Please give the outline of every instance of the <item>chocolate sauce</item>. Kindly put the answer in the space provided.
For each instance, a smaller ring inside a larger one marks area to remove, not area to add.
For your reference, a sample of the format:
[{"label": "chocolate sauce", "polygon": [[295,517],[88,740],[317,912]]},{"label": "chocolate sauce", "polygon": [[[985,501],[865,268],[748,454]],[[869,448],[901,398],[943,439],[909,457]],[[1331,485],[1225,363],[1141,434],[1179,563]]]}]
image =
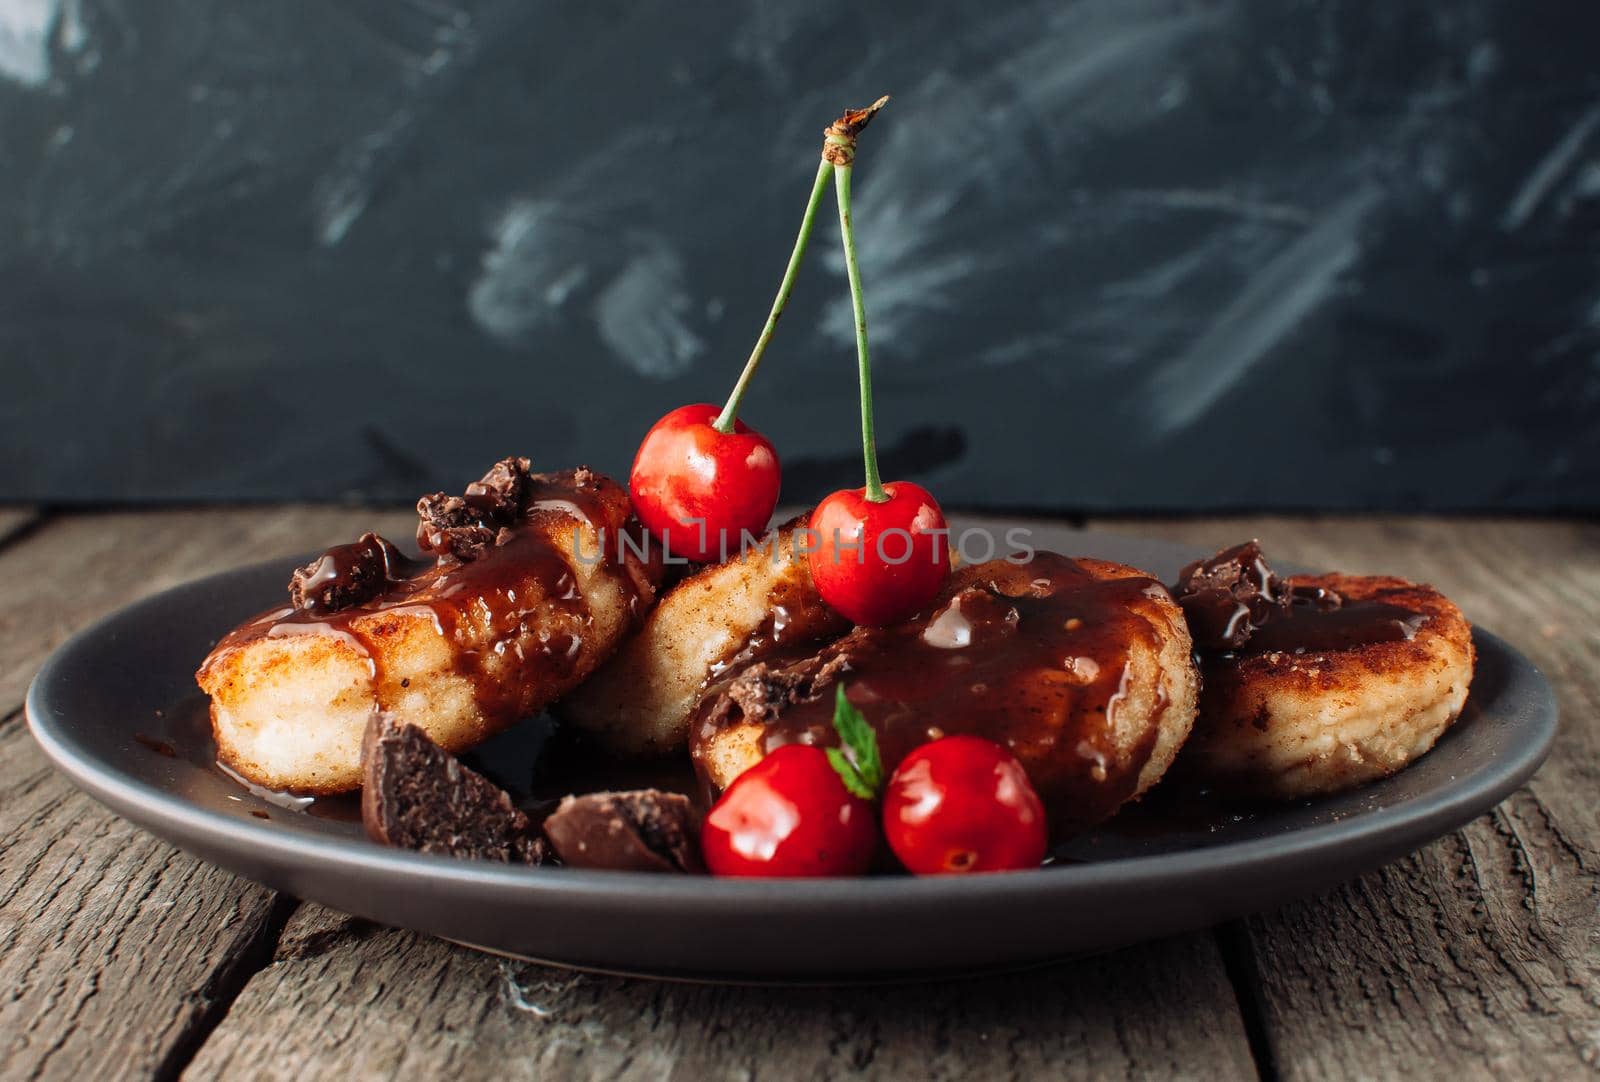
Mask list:
[{"label": "chocolate sauce", "polygon": [[143,747],[159,755],[169,758],[175,758],[177,753],[173,745],[168,741],[135,732],[132,738]]},{"label": "chocolate sauce", "polygon": [[1353,649],[1370,644],[1411,640],[1426,620],[1427,616],[1403,607],[1379,601],[1355,601],[1330,610],[1297,601],[1256,630],[1238,654],[1247,655],[1275,652],[1304,653]]},{"label": "chocolate sauce", "polygon": [[1182,570],[1174,592],[1185,613],[1198,653],[1227,657],[1279,653],[1297,654],[1352,649],[1371,644],[1412,639],[1427,616],[1378,600],[1351,601],[1314,581],[1282,580],[1268,564],[1256,540],[1221,550],[1209,559],[1192,562]]},{"label": "chocolate sauce", "polygon": [[[470,560],[447,554],[427,563],[403,560],[388,542],[338,546],[302,570],[321,596],[352,596],[361,585],[346,579],[370,573],[375,547],[384,555],[385,579],[380,594],[332,611],[322,606],[270,610],[236,629],[219,643],[206,664],[226,651],[259,639],[307,633],[329,634],[348,642],[369,661],[380,704],[402,694],[407,684],[384,673],[368,631],[383,627],[373,619],[385,614],[425,613],[452,646],[452,669],[469,682],[483,716],[500,724],[530,714],[571,681],[593,617],[565,551],[552,539],[572,537],[583,527],[593,528],[603,551],[595,552],[595,538],[584,537],[581,559],[602,561],[632,615],[642,613],[653,585],[652,570],[644,568],[615,535],[628,527],[629,506],[621,487],[584,469],[523,477],[516,488],[520,509],[509,525],[498,527],[491,543]],[[468,490],[468,501],[505,499]]]},{"label": "chocolate sauce", "polygon": [[[1131,648],[1160,649],[1157,631],[1141,612],[1166,591],[1157,581],[1142,576],[1099,581],[1073,559],[1042,551],[1022,565],[999,561],[957,570],[935,604],[918,618],[888,628],[861,628],[799,661],[768,663],[786,699],[764,714],[765,751],[790,743],[832,746],[839,742],[832,724],[834,681],[843,678],[850,698],[873,726],[888,770],[919,744],[950,734],[971,733],[999,742],[1019,757],[1059,827],[1081,827],[1107,818],[1133,791],[1154,746],[1155,726],[1131,749],[1113,738],[1118,707],[1125,697]],[[693,723],[692,750],[698,763],[720,728],[741,723],[743,711],[727,704],[727,689],[740,674],[735,673],[711,689]]]},{"label": "chocolate sauce", "polygon": [[349,823],[361,823],[361,810],[359,794],[353,793],[345,793],[317,797],[302,809],[303,813],[313,818],[334,822]]}]

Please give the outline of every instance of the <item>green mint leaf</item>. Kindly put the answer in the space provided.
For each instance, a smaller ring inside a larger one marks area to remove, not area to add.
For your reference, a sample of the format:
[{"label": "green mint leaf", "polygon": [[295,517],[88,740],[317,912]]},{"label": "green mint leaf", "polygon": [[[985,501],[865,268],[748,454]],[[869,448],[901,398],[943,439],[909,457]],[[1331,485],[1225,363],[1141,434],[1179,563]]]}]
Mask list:
[{"label": "green mint leaf", "polygon": [[863,799],[872,800],[875,795],[874,790],[866,784],[852,762],[839,748],[827,748],[826,753],[829,761],[840,777],[847,790],[852,794]]},{"label": "green mint leaf", "polygon": [[861,713],[846,697],[844,684],[840,682],[836,687],[836,701],[833,722],[846,751],[839,756],[847,758],[868,793],[856,793],[869,799],[875,797],[884,780],[882,761],[874,731]]}]

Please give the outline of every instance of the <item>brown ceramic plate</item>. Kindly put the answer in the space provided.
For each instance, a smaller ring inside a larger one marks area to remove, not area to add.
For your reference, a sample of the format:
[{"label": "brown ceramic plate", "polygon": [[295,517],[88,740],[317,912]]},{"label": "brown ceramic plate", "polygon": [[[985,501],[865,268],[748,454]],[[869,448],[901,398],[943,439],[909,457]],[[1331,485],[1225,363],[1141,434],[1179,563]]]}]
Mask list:
[{"label": "brown ceramic plate", "polygon": [[[74,637],[49,659],[30,688],[26,711],[35,736],[58,767],[98,800],[157,835],[223,868],[301,898],[494,951],[572,966],[666,977],[766,981],[894,979],[1031,963],[1116,947],[1272,907],[1399,857],[1485,812],[1523,783],[1543,761],[1555,733],[1556,708],[1548,683],[1529,661],[1493,633],[1477,630],[1478,670],[1465,714],[1428,756],[1394,778],[1330,799],[1245,810],[1199,808],[1156,795],[1095,832],[1061,847],[1054,864],[1035,871],[954,879],[873,878],[833,880],[753,881],[503,866],[384,849],[364,839],[345,799],[300,806],[243,788],[217,768],[191,672],[224,630],[278,598],[294,561],[279,560],[201,579],[133,605]],[[1039,529],[1031,540],[1035,547],[1116,560],[1146,569],[1168,581],[1195,552],[1176,545],[1108,534]],[[547,724],[536,719],[479,750],[473,761],[506,783],[529,787]]]}]

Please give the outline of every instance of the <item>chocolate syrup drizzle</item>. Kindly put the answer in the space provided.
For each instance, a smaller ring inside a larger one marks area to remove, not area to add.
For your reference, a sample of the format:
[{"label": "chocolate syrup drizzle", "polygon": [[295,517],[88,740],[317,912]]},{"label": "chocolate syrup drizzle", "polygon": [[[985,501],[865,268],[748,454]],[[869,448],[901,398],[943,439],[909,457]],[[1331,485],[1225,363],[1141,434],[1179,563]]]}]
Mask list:
[{"label": "chocolate syrup drizzle", "polygon": [[1207,656],[1229,657],[1281,653],[1301,654],[1352,649],[1371,644],[1412,639],[1427,616],[1378,599],[1350,601],[1331,589],[1314,583],[1286,581],[1277,575],[1266,560],[1256,540],[1223,549],[1210,558],[1191,563],[1182,570],[1173,591],[1184,610],[1197,652]]},{"label": "chocolate syrup drizzle", "polygon": [[[798,688],[798,701],[784,701],[762,714],[765,751],[790,743],[835,746],[833,683],[843,678],[849,697],[875,729],[886,769],[890,770],[916,746],[945,735],[969,732],[997,742],[1018,755],[1058,827],[1077,828],[1106,819],[1131,795],[1155,745],[1157,725],[1144,725],[1137,740],[1116,739],[1118,709],[1126,695],[1131,649],[1160,650],[1161,640],[1144,612],[1166,588],[1144,575],[1101,581],[1071,558],[1042,551],[1020,565],[998,560],[956,571],[933,606],[919,617],[887,628],[859,628],[810,656],[766,665],[778,685]],[[753,667],[734,671],[710,688],[693,722],[690,747],[702,774],[708,749],[719,732],[746,720],[735,683]]]},{"label": "chocolate syrup drizzle", "polygon": [[[601,486],[614,484],[584,470],[526,476],[519,507],[493,531],[493,540],[466,560],[448,551],[429,562],[404,558],[391,543],[369,534],[353,545],[337,546],[296,573],[292,600],[302,603],[264,612],[227,635],[206,660],[207,665],[225,652],[256,640],[309,633],[332,635],[354,646],[369,662],[380,703],[404,693],[406,682],[392,679],[382,670],[381,654],[366,631],[375,615],[425,612],[452,647],[451,669],[468,680],[483,717],[502,721],[527,715],[548,696],[548,689],[570,682],[593,615],[566,555],[550,538],[586,525],[599,538],[583,538],[582,558],[602,560],[623,592],[630,614],[637,618],[649,602],[650,580],[615,534],[628,528],[626,500],[619,488],[608,502]],[[376,551],[383,566],[381,587],[363,600],[332,608],[324,600],[357,597],[366,591]]]}]

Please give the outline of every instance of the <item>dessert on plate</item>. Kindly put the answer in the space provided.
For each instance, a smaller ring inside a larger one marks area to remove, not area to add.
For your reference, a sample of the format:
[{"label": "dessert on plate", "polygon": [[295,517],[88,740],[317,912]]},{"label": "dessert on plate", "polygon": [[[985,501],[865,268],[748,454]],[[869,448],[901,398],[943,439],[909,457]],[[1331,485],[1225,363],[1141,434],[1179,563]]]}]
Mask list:
[{"label": "dessert on plate", "polygon": [[[361,789],[363,825],[374,841],[427,853],[516,864],[727,876],[842,876],[884,871],[953,875],[1038,868],[1055,842],[1107,820],[1158,786],[1197,789],[1228,800],[1310,798],[1374,781],[1424,755],[1463,709],[1474,663],[1470,626],[1456,607],[1435,590],[1388,577],[1275,575],[1255,540],[1187,566],[1171,589],[1140,568],[1030,548],[961,566],[938,500],[924,487],[878,474],[866,317],[849,209],[857,139],[887,98],[831,124],[801,231],[770,314],[726,405],[692,404],[669,411],[644,436],[625,487],[588,469],[533,474],[528,458],[505,458],[458,497],[436,492],[418,501],[417,559],[372,533],[322,554],[292,575],[289,600],[230,631],[200,666],[221,765],[253,784],[315,795]],[[834,190],[856,331],[864,486],[829,493],[808,513],[769,530],[782,479],[776,447],[737,414],[782,313],[820,201]],[[648,757],[695,768],[695,791],[576,784],[555,803],[523,801],[457,755],[547,709],[604,763]]]},{"label": "dessert on plate", "polygon": [[817,649],[783,660],[755,660],[730,670],[707,690],[695,711],[690,747],[697,769],[719,791],[777,747],[792,744],[826,747],[840,744],[833,719],[837,684],[872,728],[885,769],[891,771],[916,748],[949,735],[970,734],[1001,744],[1020,762],[1056,827],[1069,832],[1099,823],[1153,786],[1169,766],[1193,724],[1199,687],[1182,612],[1159,581],[1124,565],[1039,552],[1026,559],[1000,559],[956,569],[932,604],[897,625],[857,628]]},{"label": "dessert on plate", "polygon": [[1226,794],[1290,799],[1332,793],[1395,773],[1429,750],[1464,708],[1475,659],[1470,626],[1458,608],[1434,588],[1391,577],[1336,574],[1277,577],[1254,539],[1184,568],[1176,589],[1200,653],[1203,678],[1200,719],[1182,754],[1183,774]]},{"label": "dessert on plate", "polygon": [[436,493],[419,500],[418,546],[431,560],[410,560],[388,541],[371,534],[322,554],[293,575],[287,602],[242,623],[217,644],[196,675],[209,698],[220,762],[254,784],[316,795],[352,791],[360,785],[362,737],[374,712],[416,725],[446,749],[463,750],[543,709],[593,672],[653,604],[662,569],[659,547],[654,560],[637,556],[645,547],[617,543],[618,536],[634,528],[627,492],[616,482],[584,468],[534,475],[525,457],[502,460],[460,497]]}]

